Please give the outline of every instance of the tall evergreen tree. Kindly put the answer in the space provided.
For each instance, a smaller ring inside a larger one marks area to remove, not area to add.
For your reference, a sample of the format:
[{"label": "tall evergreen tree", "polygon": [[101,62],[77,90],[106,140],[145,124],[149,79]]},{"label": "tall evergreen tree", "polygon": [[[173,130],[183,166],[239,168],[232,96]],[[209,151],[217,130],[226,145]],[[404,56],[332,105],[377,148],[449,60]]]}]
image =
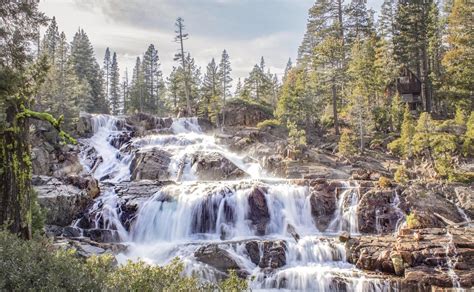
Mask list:
[{"label": "tall evergreen tree", "polygon": [[53,17],[45,33],[42,43],[42,50],[41,48],[42,53],[43,53],[47,54],[52,64],[55,64],[58,47],[60,39],[60,35],[58,27],[56,21],[55,17]]},{"label": "tall evergreen tree", "polygon": [[117,115],[121,113],[121,103],[120,98],[121,100],[120,87],[120,81],[119,70],[116,53],[114,52],[113,54],[110,71],[110,111],[113,115]]},{"label": "tall evergreen tree", "polygon": [[104,78],[105,84],[105,96],[107,101],[110,101],[110,92],[111,72],[111,68],[112,62],[110,52],[110,50],[107,46],[105,53],[103,65]]},{"label": "tall evergreen tree", "polygon": [[471,3],[461,0],[454,0],[452,8],[448,20],[448,28],[447,39],[448,49],[442,60],[444,66],[446,70],[446,82],[444,86],[448,92],[452,92],[456,100],[464,99],[472,108],[473,104],[474,86],[474,32],[472,28],[473,24],[473,19],[474,7]]},{"label": "tall evergreen tree", "polygon": [[184,40],[188,39],[188,34],[184,32],[185,27],[184,24],[184,20],[180,17],[178,17],[175,24],[176,29],[175,32],[176,33],[175,40],[177,42],[180,44],[179,53],[175,54],[174,61],[181,61],[181,65],[184,71],[183,70],[184,75],[183,76],[184,88],[186,100],[186,108],[189,115],[192,111],[191,103],[190,92],[191,91],[189,83],[190,83],[190,78],[191,72],[186,70],[187,66],[185,61],[186,57],[184,47]]},{"label": "tall evergreen tree", "polygon": [[123,113],[126,114],[130,112],[129,104],[130,104],[129,86],[128,69],[126,69],[125,68],[124,75],[122,82],[122,96],[123,106],[122,104],[123,109]]},{"label": "tall evergreen tree", "polygon": [[[230,74],[231,74],[232,69],[231,68],[230,58],[226,50],[225,49],[222,53],[221,60],[219,66],[219,73],[218,71],[219,79],[222,90],[223,109],[225,110],[226,104],[226,100],[227,96],[230,96],[230,91],[232,79]],[[222,115],[222,125],[224,125],[225,121],[225,112],[223,112]],[[262,56],[262,60],[263,62],[263,58]]]},{"label": "tall evergreen tree", "polygon": [[78,78],[87,82],[89,87],[89,94],[80,103],[80,109],[90,112],[95,112],[108,113],[108,106],[105,98],[103,86],[104,84],[103,75],[95,58],[93,48],[85,32],[81,28],[76,33],[71,44],[71,50],[70,61]]},{"label": "tall evergreen tree", "polygon": [[144,78],[141,61],[140,57],[137,57],[135,65],[133,70],[130,91],[130,99],[129,108],[131,112],[144,112],[144,102],[145,104],[144,97]]},{"label": "tall evergreen tree", "polygon": [[147,50],[144,55],[142,64],[143,68],[144,79],[145,87],[145,101],[147,112],[153,113],[155,114],[159,112],[159,109],[163,107],[161,97],[163,97],[164,92],[164,84],[160,68],[158,52],[155,48],[153,44],[150,44]]},{"label": "tall evergreen tree", "polygon": [[200,110],[204,116],[204,117],[209,118],[209,114],[212,110],[212,106],[211,102],[217,98],[220,94],[221,89],[220,82],[219,69],[213,57],[211,61],[207,66],[205,74],[203,78],[202,85],[202,89],[203,99],[201,103]]},{"label": "tall evergreen tree", "polygon": [[285,68],[283,79],[283,83],[285,81],[289,72],[292,68],[293,66],[291,58],[289,58]]}]

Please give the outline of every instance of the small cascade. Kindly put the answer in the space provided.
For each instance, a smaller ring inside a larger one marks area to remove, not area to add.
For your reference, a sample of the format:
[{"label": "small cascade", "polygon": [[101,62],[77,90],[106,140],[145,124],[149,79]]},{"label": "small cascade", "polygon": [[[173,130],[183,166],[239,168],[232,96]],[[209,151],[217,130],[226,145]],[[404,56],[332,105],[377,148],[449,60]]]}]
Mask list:
[{"label": "small cascade", "polygon": [[329,225],[328,230],[334,232],[348,231],[351,234],[359,234],[357,211],[359,200],[360,195],[358,186],[350,186],[350,184],[346,184],[346,186],[336,190],[336,196],[341,189],[337,202],[337,208],[333,219]]},{"label": "small cascade", "polygon": [[455,265],[457,262],[457,255],[456,248],[454,242],[453,236],[449,231],[447,228],[446,232],[446,236],[447,236],[449,240],[446,245],[446,251],[445,249],[446,254],[447,262],[446,262],[448,270],[448,274],[449,276],[452,280],[453,286],[456,290],[457,291],[463,291],[465,290],[461,288],[459,276],[455,273],[454,269]]}]

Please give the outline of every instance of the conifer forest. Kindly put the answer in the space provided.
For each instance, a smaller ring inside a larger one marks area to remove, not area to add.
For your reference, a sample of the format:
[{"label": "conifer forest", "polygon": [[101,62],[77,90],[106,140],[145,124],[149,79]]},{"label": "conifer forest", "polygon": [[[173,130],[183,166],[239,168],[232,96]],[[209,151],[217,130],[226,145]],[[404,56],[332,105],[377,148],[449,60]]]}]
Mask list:
[{"label": "conifer forest", "polygon": [[254,1],[226,0],[178,1],[0,0],[0,291],[361,291],[471,291],[474,287],[474,37],[474,2],[470,0],[270,0]]}]

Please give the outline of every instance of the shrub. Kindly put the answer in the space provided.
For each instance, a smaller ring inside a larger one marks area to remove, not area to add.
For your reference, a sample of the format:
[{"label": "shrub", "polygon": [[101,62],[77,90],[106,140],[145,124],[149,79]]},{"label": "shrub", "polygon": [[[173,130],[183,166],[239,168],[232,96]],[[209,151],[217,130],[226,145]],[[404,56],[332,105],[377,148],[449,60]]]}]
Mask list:
[{"label": "shrub", "polygon": [[417,229],[422,227],[420,222],[418,219],[417,215],[414,213],[410,213],[410,214],[406,216],[406,224],[407,228],[412,229]]},{"label": "shrub", "polygon": [[396,169],[396,171],[394,175],[394,180],[398,183],[402,184],[406,184],[408,182],[409,178],[407,174],[407,171],[405,166],[401,165]]},{"label": "shrub", "polygon": [[381,176],[378,181],[378,183],[379,187],[384,188],[386,188],[391,187],[392,183],[391,185],[391,180],[389,178],[382,176]]},{"label": "shrub", "polygon": [[74,250],[64,250],[55,248],[49,239],[37,236],[34,240],[25,241],[6,231],[0,230],[0,291],[25,291],[29,290],[48,291],[148,291],[191,291],[204,290],[215,291],[219,290],[226,291],[241,291],[247,289],[247,282],[243,279],[239,279],[234,271],[230,273],[230,277],[219,283],[201,284],[196,277],[183,276],[184,266],[177,258],[164,267],[149,265],[141,261],[135,262],[129,262],[124,265],[116,267],[113,255],[94,256],[85,260],[77,256]]},{"label": "shrub", "polygon": [[30,201],[31,206],[30,206],[32,222],[32,233],[34,234],[38,234],[42,232],[43,230],[46,219],[46,215],[45,213],[46,211],[42,209],[38,202],[36,193],[33,189],[32,191]]},{"label": "shrub", "polygon": [[349,131],[345,130],[342,134],[339,141],[338,146],[338,153],[344,156],[351,157],[357,152],[357,150],[353,143],[353,140]]},{"label": "shrub", "polygon": [[280,127],[281,126],[281,122],[279,120],[275,119],[269,119],[258,123],[257,126],[257,128],[262,129],[269,127],[272,128]]}]

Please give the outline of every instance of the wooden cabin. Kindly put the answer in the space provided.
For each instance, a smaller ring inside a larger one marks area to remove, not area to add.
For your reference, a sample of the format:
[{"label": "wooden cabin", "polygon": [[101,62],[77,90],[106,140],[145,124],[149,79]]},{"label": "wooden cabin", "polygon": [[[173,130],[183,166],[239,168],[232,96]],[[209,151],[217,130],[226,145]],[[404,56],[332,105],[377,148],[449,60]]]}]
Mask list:
[{"label": "wooden cabin", "polygon": [[399,71],[398,77],[396,77],[394,81],[389,84],[386,90],[386,92],[389,96],[393,96],[394,94],[398,93],[403,101],[409,105],[410,110],[415,111],[422,107],[421,91],[421,81],[407,66],[402,66]]}]

